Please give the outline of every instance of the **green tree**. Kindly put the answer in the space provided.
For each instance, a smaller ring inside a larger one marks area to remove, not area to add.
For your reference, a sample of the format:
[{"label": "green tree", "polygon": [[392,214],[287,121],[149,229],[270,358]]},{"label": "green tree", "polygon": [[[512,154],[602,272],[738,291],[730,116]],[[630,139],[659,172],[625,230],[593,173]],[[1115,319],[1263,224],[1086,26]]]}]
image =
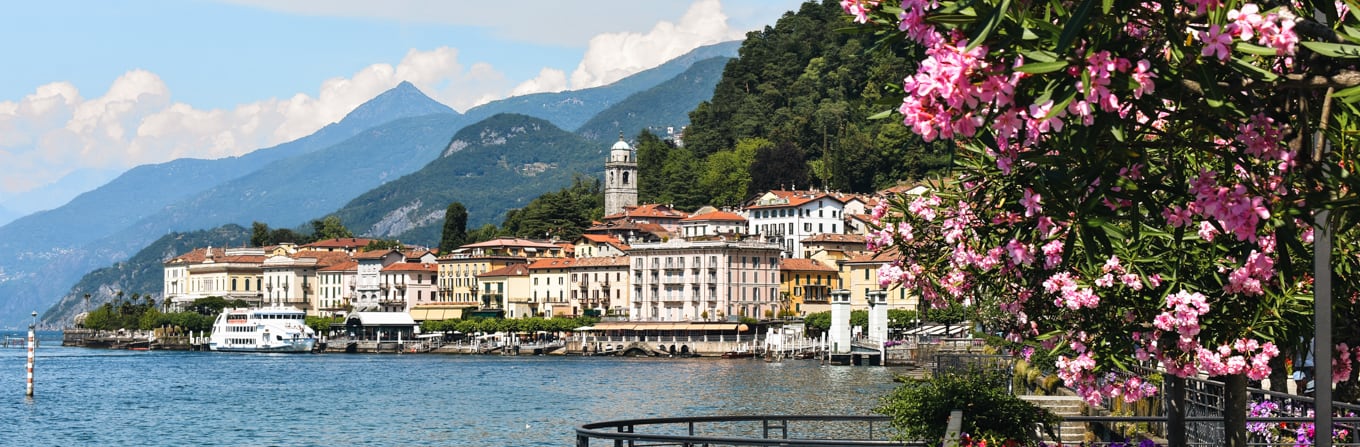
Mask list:
[{"label": "green tree", "polygon": [[749,195],[777,189],[782,190],[797,188],[809,189],[810,183],[805,155],[803,151],[790,142],[783,142],[778,144],[761,146],[756,149],[751,163],[748,169],[751,180],[747,190]]},{"label": "green tree", "polygon": [[699,178],[699,186],[710,198],[711,204],[717,206],[739,206],[745,202],[751,180],[750,168],[756,151],[759,147],[772,145],[767,139],[753,138],[740,141],[734,150],[715,153],[709,156]]},{"label": "green tree", "polygon": [[969,434],[973,440],[988,440],[987,445],[1004,445],[1007,440],[1019,441],[1023,445],[1037,445],[1041,440],[1034,428],[1039,425],[1052,436],[1052,425],[1058,422],[1058,418],[1046,410],[1019,398],[1008,390],[1010,380],[1006,369],[969,368],[961,371],[950,371],[920,379],[901,377],[902,385],[883,398],[881,404],[873,411],[890,417],[892,425],[898,430],[897,439],[905,441],[924,441],[931,445],[943,439],[950,414],[953,410],[963,410],[961,432]]},{"label": "green tree", "polygon": [[346,228],[340,218],[334,215],[330,215],[318,220],[311,220],[312,232],[311,242],[323,240],[354,237],[351,231]]},{"label": "green tree", "polygon": [[270,229],[268,225],[262,222],[256,221],[252,223],[251,242],[252,246],[262,247],[274,244],[271,238]]},{"label": "green tree", "polygon": [[467,209],[459,202],[452,202],[445,211],[445,221],[442,235],[439,247],[440,253],[448,253],[467,243]]}]

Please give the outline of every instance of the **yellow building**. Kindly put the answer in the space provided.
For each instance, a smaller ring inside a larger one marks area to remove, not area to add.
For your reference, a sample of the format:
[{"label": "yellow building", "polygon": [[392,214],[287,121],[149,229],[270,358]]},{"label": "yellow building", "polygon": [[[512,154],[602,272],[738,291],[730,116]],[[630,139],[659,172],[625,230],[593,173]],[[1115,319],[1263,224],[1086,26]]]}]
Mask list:
[{"label": "yellow building", "polygon": [[484,300],[491,303],[491,308],[505,310],[505,318],[525,318],[533,315],[537,305],[530,297],[531,290],[529,270],[527,264],[520,263],[511,265],[486,272],[477,276],[481,287],[481,295]]},{"label": "yellow building", "polygon": [[[838,288],[848,289],[851,293],[851,310],[868,310],[867,296],[869,292],[881,290],[878,280],[878,267],[896,260],[897,251],[891,249],[879,254],[866,254],[856,255],[838,262],[839,284]],[[887,298],[889,309],[897,309],[916,310],[919,304],[918,296],[900,287],[894,287],[887,290],[888,294]]]},{"label": "yellow building", "polygon": [[837,269],[812,259],[789,258],[780,260],[780,292],[784,309],[791,310],[794,315],[804,316],[810,313],[830,311],[830,291],[839,285],[839,275]]}]

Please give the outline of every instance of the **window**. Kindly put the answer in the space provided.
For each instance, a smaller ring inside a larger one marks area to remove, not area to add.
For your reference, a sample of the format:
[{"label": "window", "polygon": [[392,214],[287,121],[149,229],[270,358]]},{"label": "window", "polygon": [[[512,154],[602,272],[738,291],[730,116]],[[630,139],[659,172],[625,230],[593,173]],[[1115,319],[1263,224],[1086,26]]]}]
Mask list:
[{"label": "window", "polygon": [[812,231],[811,228],[811,223],[805,221],[804,226],[804,230],[802,230],[806,233],[810,233]]}]

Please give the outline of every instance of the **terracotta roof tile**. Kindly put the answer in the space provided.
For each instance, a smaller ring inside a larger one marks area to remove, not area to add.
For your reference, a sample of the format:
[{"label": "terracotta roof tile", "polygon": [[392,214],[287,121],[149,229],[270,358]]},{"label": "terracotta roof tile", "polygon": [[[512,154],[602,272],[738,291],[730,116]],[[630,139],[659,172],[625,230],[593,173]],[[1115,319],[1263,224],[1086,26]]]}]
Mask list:
[{"label": "terracotta roof tile", "polygon": [[723,211],[717,211],[713,212],[691,216],[681,220],[686,222],[697,221],[727,221],[744,222],[748,219],[734,213]]},{"label": "terracotta roof tile", "polygon": [[513,264],[507,266],[495,269],[476,275],[478,278],[485,277],[519,276],[528,276],[529,273],[527,264]]},{"label": "terracotta roof tile", "polygon": [[382,269],[383,272],[396,272],[400,271],[413,272],[438,272],[438,264],[434,263],[419,263],[397,262],[399,263],[394,263]]},{"label": "terracotta roof tile", "polygon": [[333,272],[338,271],[342,272],[347,271],[352,271],[357,272],[358,264],[356,261],[351,260],[318,269],[318,271],[326,271]]},{"label": "terracotta roof tile", "polygon": [[307,248],[360,248],[367,245],[374,239],[358,238],[334,238],[315,242],[300,246]]},{"label": "terracotta roof tile", "polygon": [[544,269],[569,268],[578,260],[574,258],[542,258],[528,265],[529,270]]},{"label": "terracotta roof tile", "polygon": [[826,265],[820,262],[811,259],[797,258],[786,258],[780,260],[780,271],[819,271],[834,272],[838,269]]},{"label": "terracotta roof tile", "polygon": [[865,244],[866,240],[864,236],[859,234],[847,234],[819,233],[811,236],[802,240],[801,243],[850,243]]}]

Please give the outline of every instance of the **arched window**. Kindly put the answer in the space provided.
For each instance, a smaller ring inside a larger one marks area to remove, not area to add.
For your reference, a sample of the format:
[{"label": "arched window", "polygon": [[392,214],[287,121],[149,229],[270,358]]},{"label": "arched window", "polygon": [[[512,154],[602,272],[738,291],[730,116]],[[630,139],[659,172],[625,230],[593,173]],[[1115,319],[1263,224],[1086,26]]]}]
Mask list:
[{"label": "arched window", "polygon": [[626,186],[629,184],[629,172],[626,171],[622,173],[622,184]]}]

